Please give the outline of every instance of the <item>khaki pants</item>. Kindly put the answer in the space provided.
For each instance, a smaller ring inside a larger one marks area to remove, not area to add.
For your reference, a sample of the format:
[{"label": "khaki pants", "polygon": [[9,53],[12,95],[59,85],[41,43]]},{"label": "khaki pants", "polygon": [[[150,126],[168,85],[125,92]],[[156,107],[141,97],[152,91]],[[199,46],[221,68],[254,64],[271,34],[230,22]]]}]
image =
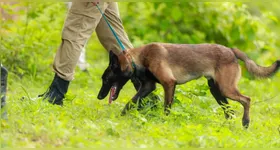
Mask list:
[{"label": "khaki pants", "polygon": [[[73,80],[75,71],[74,71],[82,49],[92,34],[94,30],[95,30],[99,40],[106,50],[108,51],[112,50],[115,54],[119,54],[122,51],[116,40],[102,16],[96,6],[95,6],[90,2],[73,2],[73,3],[68,13],[67,17],[65,21],[64,26],[62,33],[62,42],[56,54],[53,66],[55,73],[60,77],[65,80],[69,81]],[[128,49],[133,48],[123,27],[119,14],[118,6],[116,2],[102,2],[98,5],[104,13],[109,22],[115,30],[120,39],[123,43],[127,50]]]}]

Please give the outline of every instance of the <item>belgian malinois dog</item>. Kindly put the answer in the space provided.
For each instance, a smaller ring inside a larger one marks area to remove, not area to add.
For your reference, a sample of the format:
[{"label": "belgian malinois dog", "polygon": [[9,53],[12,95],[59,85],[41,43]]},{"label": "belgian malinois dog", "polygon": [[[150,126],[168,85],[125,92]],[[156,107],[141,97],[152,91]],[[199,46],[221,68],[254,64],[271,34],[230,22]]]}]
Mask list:
[{"label": "belgian malinois dog", "polygon": [[[116,55],[110,52],[110,61],[109,66],[105,71],[102,77],[103,81],[103,84],[98,96],[99,99],[103,99],[108,93],[111,87],[112,94],[109,98],[115,100],[124,84],[132,77],[137,77],[141,82],[141,86],[137,93],[132,99],[132,103],[137,103],[139,99],[143,98],[153,91],[156,87],[156,82],[160,83],[163,87],[165,93],[164,104],[166,114],[169,114],[174,95],[175,88],[176,84],[182,84],[194,79],[199,78],[203,76],[207,78],[211,93],[224,110],[225,117],[229,118],[231,114],[227,111],[228,105],[227,98],[237,101],[244,107],[244,112],[242,120],[243,126],[247,128],[249,125],[250,119],[249,115],[250,103],[250,98],[241,94],[238,90],[237,85],[241,75],[241,70],[237,59],[244,61],[247,69],[251,74],[257,77],[264,78],[270,77],[277,71],[280,66],[280,60],[278,60],[269,67],[262,67],[257,65],[254,61],[247,57],[245,53],[235,48],[230,48],[216,44],[179,44],[157,43],[153,43],[141,47],[128,50]],[[129,101],[122,112],[123,115],[130,109],[131,104]]]}]

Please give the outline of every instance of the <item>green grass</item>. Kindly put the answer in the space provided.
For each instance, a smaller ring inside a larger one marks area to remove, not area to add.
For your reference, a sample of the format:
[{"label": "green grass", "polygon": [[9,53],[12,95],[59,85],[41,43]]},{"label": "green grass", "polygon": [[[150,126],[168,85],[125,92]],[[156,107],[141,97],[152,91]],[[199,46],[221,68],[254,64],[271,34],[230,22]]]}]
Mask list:
[{"label": "green grass", "polygon": [[[242,78],[239,85],[241,92],[252,98],[251,113],[251,123],[249,129],[245,130],[241,124],[241,120],[243,109],[239,103],[230,101],[230,105],[232,106],[236,113],[235,117],[231,120],[226,120],[222,110],[210,94],[205,79],[199,79],[177,87],[176,94],[176,99],[172,109],[171,115],[165,116],[163,112],[163,102],[158,103],[156,109],[151,110],[149,105],[140,112],[133,110],[125,116],[120,116],[120,112],[126,103],[135,93],[133,86],[130,82],[122,89],[119,99],[109,106],[107,97],[102,102],[96,98],[101,84],[101,75],[108,62],[107,53],[99,46],[89,45],[88,52],[88,59],[91,66],[89,69],[90,75],[77,70],[75,78],[71,83],[69,91],[66,96],[65,103],[63,107],[53,105],[39,99],[35,99],[37,95],[43,93],[49,85],[52,79],[51,68],[44,74],[38,74],[36,78],[26,76],[21,79],[11,73],[9,77],[8,102],[8,121],[1,120],[1,147],[8,147],[113,147],[160,147],[165,148],[176,147],[280,147],[280,104],[279,100],[280,82],[279,72],[273,79],[259,80],[250,80]],[[163,91],[160,85],[157,85],[156,93],[163,99]],[[23,95],[27,98],[22,100]]]}]

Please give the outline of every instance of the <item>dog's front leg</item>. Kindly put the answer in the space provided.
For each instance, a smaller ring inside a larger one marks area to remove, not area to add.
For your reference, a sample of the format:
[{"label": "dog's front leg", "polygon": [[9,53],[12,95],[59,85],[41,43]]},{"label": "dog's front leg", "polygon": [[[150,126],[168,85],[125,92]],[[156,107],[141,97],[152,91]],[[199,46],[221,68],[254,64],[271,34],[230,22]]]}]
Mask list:
[{"label": "dog's front leg", "polygon": [[[150,69],[151,71],[154,75],[159,81],[162,86],[163,86],[165,95],[164,107],[164,111],[166,115],[169,115],[172,103],[173,103],[173,100],[175,89],[177,82],[170,67],[163,60],[158,64],[160,65],[156,64],[151,65],[150,63],[151,68]],[[156,62],[155,60],[154,62]]]},{"label": "dog's front leg", "polygon": [[170,113],[171,106],[173,102],[175,89],[176,86],[175,82],[170,82],[167,84],[163,85],[164,90],[165,94],[164,110],[165,114],[167,115],[171,114]]},{"label": "dog's front leg", "polygon": [[164,111],[166,115],[169,115],[170,113],[171,106],[173,102],[175,89],[176,85],[175,83],[173,84],[171,84],[167,86],[168,85],[164,86],[163,85],[164,91]]},{"label": "dog's front leg", "polygon": [[127,111],[131,109],[133,105],[137,104],[139,100],[145,97],[150,94],[154,89],[155,91],[156,86],[154,81],[140,81],[142,82],[140,87],[138,91],[134,97],[133,96],[132,101],[128,102],[122,112],[121,115],[125,115],[127,112]]}]

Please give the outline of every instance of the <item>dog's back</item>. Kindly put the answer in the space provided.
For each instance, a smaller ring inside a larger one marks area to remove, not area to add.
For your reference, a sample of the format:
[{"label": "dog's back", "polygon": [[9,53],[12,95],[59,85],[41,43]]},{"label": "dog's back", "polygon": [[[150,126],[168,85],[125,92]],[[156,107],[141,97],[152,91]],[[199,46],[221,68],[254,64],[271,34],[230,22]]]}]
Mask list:
[{"label": "dog's back", "polygon": [[142,54],[141,58],[144,58],[141,63],[145,65],[144,67],[146,67],[152,70],[156,70],[159,65],[164,65],[164,68],[169,69],[171,74],[175,77],[177,84],[181,84],[194,79],[204,76],[208,78],[214,78],[215,74],[215,69],[220,65],[232,63],[237,63],[236,58],[234,54],[230,48],[225,47],[221,45],[213,44],[175,44],[157,43],[149,44],[142,48]]}]

